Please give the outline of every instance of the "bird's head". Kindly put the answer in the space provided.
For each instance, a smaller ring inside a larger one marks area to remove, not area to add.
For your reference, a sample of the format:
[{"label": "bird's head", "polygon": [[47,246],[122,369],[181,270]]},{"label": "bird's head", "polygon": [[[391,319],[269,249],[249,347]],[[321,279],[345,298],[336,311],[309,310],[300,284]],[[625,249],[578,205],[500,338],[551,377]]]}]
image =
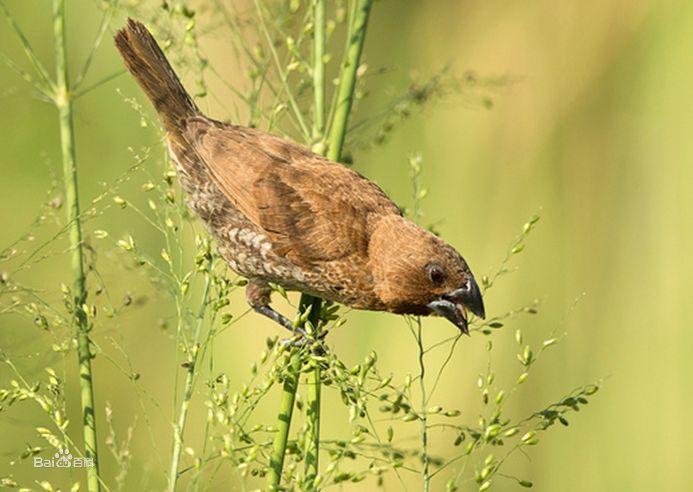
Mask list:
[{"label": "bird's head", "polygon": [[444,317],[468,335],[468,321],[467,310],[484,319],[485,311],[481,292],[465,260],[454,248],[433,234],[398,216],[390,216],[380,220],[374,229],[369,246],[369,253],[376,294],[389,311],[405,314],[427,315],[436,314]]}]

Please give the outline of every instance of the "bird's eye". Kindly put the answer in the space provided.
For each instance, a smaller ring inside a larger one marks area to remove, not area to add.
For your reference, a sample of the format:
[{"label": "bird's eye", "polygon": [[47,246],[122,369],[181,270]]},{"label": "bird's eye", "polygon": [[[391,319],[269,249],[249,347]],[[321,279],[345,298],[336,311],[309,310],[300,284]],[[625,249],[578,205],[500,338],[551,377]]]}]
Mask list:
[{"label": "bird's eye", "polygon": [[430,280],[433,284],[438,285],[442,284],[445,279],[445,273],[442,268],[438,264],[427,265],[427,273]]}]

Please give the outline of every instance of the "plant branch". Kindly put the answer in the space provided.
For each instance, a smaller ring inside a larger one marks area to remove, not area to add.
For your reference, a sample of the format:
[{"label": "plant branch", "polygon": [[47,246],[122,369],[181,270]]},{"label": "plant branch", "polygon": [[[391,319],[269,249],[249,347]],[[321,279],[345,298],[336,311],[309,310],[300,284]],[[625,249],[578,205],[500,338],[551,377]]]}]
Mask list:
[{"label": "plant branch", "polygon": [[264,14],[258,0],[255,0],[255,4],[262,28],[264,34],[276,67],[278,74],[286,93],[290,106],[294,112],[304,138],[308,139],[310,134],[308,129],[304,121],[302,113],[295,98],[289,87],[288,80],[288,74],[282,66],[275,48],[274,43],[264,18]]},{"label": "plant branch", "polygon": [[47,72],[36,55],[28,40],[14,19],[2,0],[0,0],[0,10],[15,33],[19,40],[25,53],[38,75],[40,79],[37,83],[37,86],[42,92],[51,93],[57,89],[55,85],[51,80]]},{"label": "plant branch", "polygon": [[78,88],[81,84],[89,71],[95,53],[98,47],[100,46],[111,19],[117,6],[118,0],[115,0],[113,3],[108,5],[102,17],[96,36],[89,53],[79,74],[74,83],[74,89]]}]

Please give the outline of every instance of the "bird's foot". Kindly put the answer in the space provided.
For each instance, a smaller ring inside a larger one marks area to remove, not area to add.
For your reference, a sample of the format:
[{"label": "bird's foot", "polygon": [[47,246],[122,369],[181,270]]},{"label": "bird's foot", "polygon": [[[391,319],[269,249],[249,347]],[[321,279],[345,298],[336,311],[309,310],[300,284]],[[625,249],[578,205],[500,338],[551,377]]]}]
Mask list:
[{"label": "bird's foot", "polygon": [[257,312],[271,319],[293,333],[293,336],[279,341],[280,344],[290,346],[299,347],[308,347],[316,343],[321,344],[328,332],[323,331],[315,337],[307,334],[303,328],[295,327],[293,322],[284,316],[268,306],[258,306],[252,308]]},{"label": "bird's foot", "polygon": [[292,337],[281,339],[277,342],[282,346],[290,347],[303,348],[309,345],[312,341],[303,333],[297,333],[297,335]]},{"label": "bird's foot", "polygon": [[299,347],[313,347],[313,350],[317,352],[324,352],[323,342],[328,332],[324,331],[316,335],[308,333],[301,328],[298,328],[293,330],[294,334],[293,336],[279,341],[280,344],[288,346]]}]

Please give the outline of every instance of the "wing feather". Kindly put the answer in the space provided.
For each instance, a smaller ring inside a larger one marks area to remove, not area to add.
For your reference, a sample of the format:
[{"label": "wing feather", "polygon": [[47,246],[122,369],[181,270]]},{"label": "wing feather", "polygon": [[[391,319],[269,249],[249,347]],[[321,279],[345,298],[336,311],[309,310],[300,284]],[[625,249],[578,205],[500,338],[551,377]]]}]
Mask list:
[{"label": "wing feather", "polygon": [[210,170],[211,177],[231,202],[252,222],[267,233],[276,252],[298,262],[329,261],[367,252],[369,234],[368,221],[373,214],[400,214],[399,210],[376,185],[352,170],[324,158],[286,140],[248,128],[222,124],[201,118],[192,118],[187,123],[186,138]]}]

